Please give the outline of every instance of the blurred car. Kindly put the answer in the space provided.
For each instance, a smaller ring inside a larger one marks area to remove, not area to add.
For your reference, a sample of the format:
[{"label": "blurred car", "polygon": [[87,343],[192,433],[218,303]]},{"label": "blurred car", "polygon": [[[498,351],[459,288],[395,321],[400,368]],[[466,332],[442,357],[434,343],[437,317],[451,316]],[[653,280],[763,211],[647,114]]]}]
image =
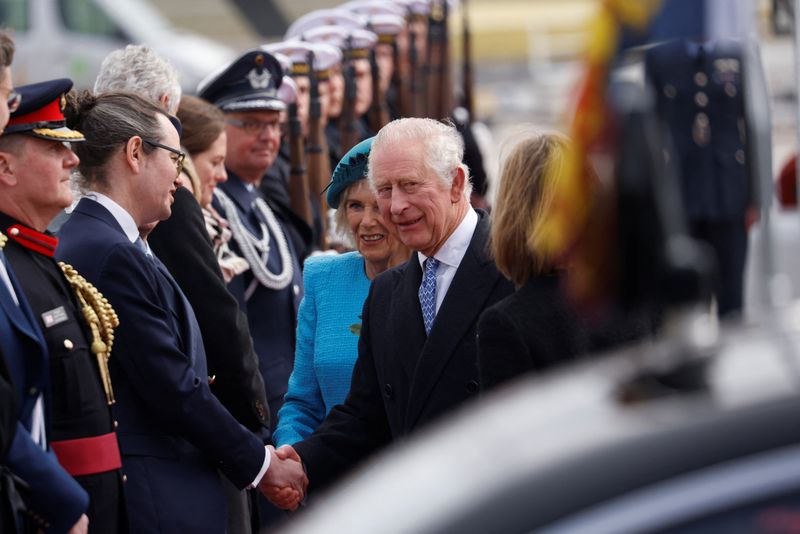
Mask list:
[{"label": "blurred car", "polygon": [[526,377],[477,402],[463,407],[457,415],[405,442],[398,443],[324,495],[311,495],[309,509],[292,518],[283,533],[493,533],[545,532],[550,533],[718,532],[777,533],[800,532],[800,304],[796,304],[754,326],[732,325],[718,332],[713,320],[702,314],[683,313],[666,338],[637,345],[545,375]]},{"label": "blurred car", "polygon": [[61,77],[72,78],[77,88],[91,88],[103,59],[109,52],[129,44],[146,44],[171,62],[181,75],[181,82],[185,90],[193,92],[198,82],[215,69],[233,59],[235,55],[234,51],[216,42],[174,27],[156,10],[144,0],[0,0],[0,25],[12,31],[17,47],[13,70],[16,84],[23,84]]}]

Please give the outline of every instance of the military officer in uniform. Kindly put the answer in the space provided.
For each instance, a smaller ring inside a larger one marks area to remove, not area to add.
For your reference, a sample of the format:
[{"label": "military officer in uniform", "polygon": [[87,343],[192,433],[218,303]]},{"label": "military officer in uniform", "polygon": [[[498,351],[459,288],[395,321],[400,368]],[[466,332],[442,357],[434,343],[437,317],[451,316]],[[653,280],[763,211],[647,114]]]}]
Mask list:
[{"label": "military officer in uniform", "polygon": [[295,319],[299,302],[302,297],[301,256],[292,238],[294,214],[284,211],[258,188],[264,175],[275,160],[280,142],[279,113],[286,107],[276,94],[284,76],[279,62],[267,52],[255,50],[246,53],[220,72],[200,84],[198,92],[200,96],[219,107],[226,115],[227,151],[226,164],[228,180],[218,186],[215,192],[214,208],[228,220],[233,236],[233,249],[248,261],[251,269],[231,280],[229,288],[246,311],[265,383],[273,428],[287,387],[289,375],[293,366]]},{"label": "military officer in uniform", "polygon": [[742,310],[743,274],[747,250],[747,225],[754,220],[756,212],[754,191],[748,174],[744,87],[740,45],[734,41],[724,40],[703,42],[681,39],[668,42],[649,49],[645,58],[645,76],[654,90],[658,114],[666,124],[671,135],[671,147],[668,153],[669,163],[677,170],[690,234],[712,246],[716,255],[718,277],[715,290],[718,314],[722,317]]},{"label": "military officer in uniform", "polygon": [[45,230],[53,218],[73,201],[68,178],[80,161],[67,144],[85,140],[79,132],[66,128],[63,110],[64,95],[73,85],[67,78],[19,87],[22,104],[13,114],[0,142],[0,227],[9,237],[5,251],[43,332],[49,353],[50,379],[53,399],[50,444],[63,467],[86,489],[90,496],[88,516],[93,529],[99,532],[124,532],[124,510],[120,453],[110,408],[114,401],[107,363],[113,343],[113,330],[117,323],[116,315],[108,302],[72,268],[58,265],[52,257],[58,240]]}]

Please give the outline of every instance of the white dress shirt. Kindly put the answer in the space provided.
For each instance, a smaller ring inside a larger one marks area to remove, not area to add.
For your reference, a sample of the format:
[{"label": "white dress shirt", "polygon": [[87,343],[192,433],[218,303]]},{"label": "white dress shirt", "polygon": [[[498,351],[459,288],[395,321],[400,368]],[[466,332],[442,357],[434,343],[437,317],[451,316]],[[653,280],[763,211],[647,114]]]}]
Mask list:
[{"label": "white dress shirt", "polygon": [[[461,262],[468,248],[478,223],[478,215],[471,206],[455,230],[433,257],[440,262],[436,274],[436,310],[437,314]],[[429,258],[418,251],[418,259],[424,272],[424,261]]]},{"label": "white dress shirt", "polygon": [[99,192],[91,191],[85,196],[100,204],[108,210],[122,228],[127,238],[133,243],[140,237],[138,228],[134,220],[130,214],[115,201],[109,197]]}]

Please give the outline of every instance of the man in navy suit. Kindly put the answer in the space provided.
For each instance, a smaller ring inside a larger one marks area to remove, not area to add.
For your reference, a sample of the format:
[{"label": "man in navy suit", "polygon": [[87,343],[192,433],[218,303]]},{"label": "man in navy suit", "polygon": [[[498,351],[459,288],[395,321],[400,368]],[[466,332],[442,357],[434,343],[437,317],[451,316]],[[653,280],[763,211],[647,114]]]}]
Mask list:
[{"label": "man in navy suit", "polygon": [[[0,431],[0,462],[27,486],[25,501],[26,513],[25,517],[8,517],[0,513],[0,530],[12,532],[18,529],[40,529],[50,532],[69,532],[75,534],[87,532],[88,519],[85,513],[90,498],[78,484],[58,463],[48,443],[50,397],[49,392],[47,349],[42,333],[2,250],[7,240],[6,236],[0,232],[0,361],[0,389],[3,412],[12,407],[14,412],[3,420],[14,425]],[[9,118],[9,113],[19,105],[19,99],[12,90],[10,67],[14,50],[13,41],[4,33],[0,32],[0,130],[4,129]],[[17,493],[4,469],[0,469],[0,502],[4,512],[6,504],[15,505],[11,493]]]},{"label": "man in navy suit", "polygon": [[350,391],[343,405],[335,406],[315,433],[302,442],[279,449],[278,454],[302,459],[311,489],[328,484],[376,450],[432,422],[479,393],[476,347],[476,323],[482,311],[511,293],[514,287],[498,271],[486,252],[489,224],[488,215],[469,206],[471,187],[466,166],[462,164],[463,142],[455,128],[430,119],[400,119],[388,124],[377,134],[369,159],[369,179],[375,191],[383,218],[403,243],[415,252],[406,264],[377,276],[364,306],[358,356],[353,373]]},{"label": "man in navy suit", "polygon": [[744,266],[747,252],[747,228],[756,218],[756,197],[748,168],[743,64],[740,44],[724,40],[702,42],[678,39],[650,48],[645,57],[645,76],[654,90],[657,112],[670,132],[669,163],[677,170],[689,231],[692,236],[709,244],[715,252],[717,267],[716,293],[718,315],[723,316],[740,311],[742,307]]},{"label": "man in navy suit", "polygon": [[[81,184],[87,192],[61,230],[57,257],[73,265],[113,303],[120,320],[109,365],[116,399],[115,409],[124,471],[127,478],[125,494],[131,532],[218,533],[225,530],[226,510],[218,469],[238,488],[270,485],[286,486],[290,474],[297,481],[303,478],[300,464],[280,461],[274,451],[236,421],[209,389],[206,360],[200,331],[192,309],[177,283],[141,238],[140,231],[169,216],[182,165],[177,118],[167,116],[160,106],[132,93],[109,93],[97,96],[85,95],[77,100],[69,114],[87,138],[75,149],[80,158]],[[303,482],[296,482],[296,491],[302,490]]]}]

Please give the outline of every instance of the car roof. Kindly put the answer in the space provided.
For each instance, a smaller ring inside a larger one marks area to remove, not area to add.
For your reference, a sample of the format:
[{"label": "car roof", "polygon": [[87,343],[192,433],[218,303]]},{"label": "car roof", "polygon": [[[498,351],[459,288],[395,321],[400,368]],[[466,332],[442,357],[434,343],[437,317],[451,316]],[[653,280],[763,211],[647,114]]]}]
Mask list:
[{"label": "car roof", "polygon": [[[519,532],[541,527],[602,502],[649,485],[766,451],[775,451],[800,443],[800,356],[800,306],[794,305],[751,327],[732,323],[710,342],[685,343],[691,336],[674,336],[632,345],[621,350],[544,375],[526,377],[475,403],[467,404],[453,416],[405,441],[399,442],[325,495],[312,495],[314,508],[292,520],[286,532],[460,532]],[[676,377],[676,371],[706,377],[707,387],[682,389],[662,377]],[[628,393],[650,382],[659,382],[662,388],[654,398],[637,398]]]}]

